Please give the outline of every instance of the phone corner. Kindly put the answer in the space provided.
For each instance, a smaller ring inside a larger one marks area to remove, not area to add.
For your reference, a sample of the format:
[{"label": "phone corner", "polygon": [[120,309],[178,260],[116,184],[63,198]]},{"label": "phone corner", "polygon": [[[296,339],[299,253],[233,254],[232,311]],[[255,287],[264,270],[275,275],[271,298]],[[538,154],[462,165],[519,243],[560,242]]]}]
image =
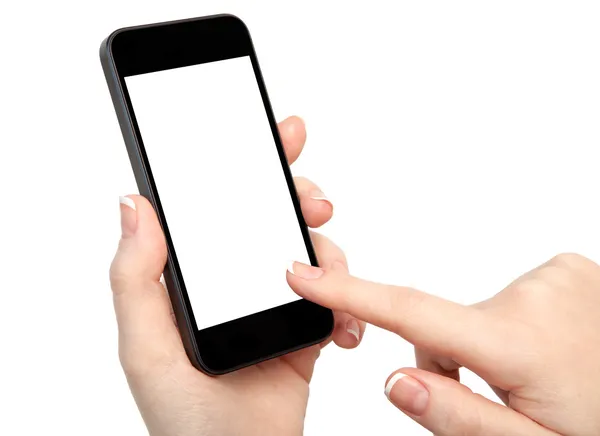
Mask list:
[{"label": "phone corner", "polygon": [[245,33],[249,36],[250,36],[250,31],[248,26],[244,20],[240,17],[237,15],[230,13],[225,13],[220,15],[220,17],[226,19],[231,20],[235,22],[240,26],[242,27]]},{"label": "phone corner", "polygon": [[120,34],[129,29],[130,28],[119,28],[110,33],[108,36],[103,39],[100,45],[99,49],[99,53],[101,61],[105,62],[110,60],[112,56],[112,50],[113,44],[115,40]]},{"label": "phone corner", "polygon": [[204,361],[197,346],[197,344],[194,340],[194,344],[189,344],[189,347],[186,347],[186,351],[189,359],[192,365],[199,371],[206,375],[211,377],[215,377],[223,375],[234,371],[239,368],[233,367],[234,368],[216,369],[210,368]]},{"label": "phone corner", "polygon": [[109,37],[107,37],[100,43],[99,50],[99,57],[102,65],[105,66],[109,59],[109,48],[108,44]]},{"label": "phone corner", "polygon": [[197,350],[186,350],[187,352],[188,358],[193,367],[207,376],[214,377],[222,374],[213,370],[205,365],[200,356]]},{"label": "phone corner", "polygon": [[115,31],[102,40],[99,47],[99,55],[100,61],[105,71],[112,66],[112,42],[117,31]]}]

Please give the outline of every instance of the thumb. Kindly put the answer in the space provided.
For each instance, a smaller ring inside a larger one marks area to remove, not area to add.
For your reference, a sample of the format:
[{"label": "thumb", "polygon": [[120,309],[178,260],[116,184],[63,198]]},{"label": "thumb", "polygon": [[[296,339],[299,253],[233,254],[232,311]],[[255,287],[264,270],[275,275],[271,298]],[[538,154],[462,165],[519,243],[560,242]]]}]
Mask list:
[{"label": "thumb", "polygon": [[167,253],[165,239],[154,210],[148,200],[138,195],[132,195],[125,197],[120,197],[121,226],[122,232],[117,252],[111,268],[111,282],[116,294],[128,292],[130,286],[124,286],[132,281],[158,282],[165,266]]},{"label": "thumb", "polygon": [[164,235],[154,210],[149,202],[142,196],[120,197],[120,205],[122,234],[118,249],[110,268],[110,278],[119,332],[119,352],[122,364],[127,374],[145,373],[154,368],[168,366],[183,350],[175,325],[172,320],[170,302],[165,289],[159,281],[166,262],[167,250]]},{"label": "thumb", "polygon": [[477,394],[455,380],[436,374],[417,369],[407,368],[392,374],[386,383],[385,392],[391,402],[408,416],[438,436],[466,435],[471,436],[548,436],[556,434],[542,427],[533,421],[515,411]]}]

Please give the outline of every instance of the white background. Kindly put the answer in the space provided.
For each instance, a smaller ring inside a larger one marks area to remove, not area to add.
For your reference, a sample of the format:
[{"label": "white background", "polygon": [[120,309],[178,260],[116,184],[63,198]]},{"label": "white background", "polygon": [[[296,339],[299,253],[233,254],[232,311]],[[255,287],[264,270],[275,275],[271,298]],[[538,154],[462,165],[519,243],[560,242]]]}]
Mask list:
[{"label": "white background", "polygon": [[299,299],[286,282],[286,269],[292,260],[311,264],[250,59],[246,56],[217,62],[127,77],[126,83],[170,232],[198,328],[202,329],[285,304]]},{"label": "white background", "polygon": [[[375,280],[412,285],[466,304],[491,296],[516,276],[561,251],[576,251],[600,261],[598,148],[600,144],[600,7],[596,1],[560,2],[551,0],[488,2],[473,1],[385,2],[209,1],[169,2],[127,1],[77,2],[57,1],[3,2],[0,8],[0,75],[0,184],[2,191],[1,285],[0,434],[143,435],[145,431],[118,365],[115,326],[107,272],[119,235],[118,196],[136,191],[134,181],[98,59],[98,43],[116,27],[229,11],[242,17],[250,27],[277,118],[297,113],[305,117],[309,135],[306,151],[292,170],[317,181],[335,204],[335,219],[322,230],[346,250],[353,273]],[[384,379],[396,368],[414,364],[410,344],[370,327],[359,350],[343,351],[330,346],[322,355],[313,381],[306,426],[306,435],[427,434],[389,404],[383,394]],[[468,374],[463,380],[477,391],[490,395],[482,383]]]}]

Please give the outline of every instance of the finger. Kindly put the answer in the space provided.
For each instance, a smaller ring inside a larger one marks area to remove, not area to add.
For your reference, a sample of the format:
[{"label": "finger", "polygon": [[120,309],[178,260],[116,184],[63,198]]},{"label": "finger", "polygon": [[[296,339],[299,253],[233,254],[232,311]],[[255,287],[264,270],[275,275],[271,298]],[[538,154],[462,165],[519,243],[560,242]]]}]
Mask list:
[{"label": "finger", "polygon": [[[307,383],[310,383],[313,375],[315,363],[319,357],[321,348],[319,345],[314,345],[282,356],[282,360],[286,361]],[[273,365],[276,365],[276,361],[271,360],[263,363],[272,362]]]},{"label": "finger", "polygon": [[333,205],[317,185],[305,178],[301,177],[295,177],[294,180],[298,197],[299,197],[303,215],[308,226],[314,228],[320,227],[331,219],[333,212]]},{"label": "finger", "polygon": [[518,412],[489,400],[482,396],[474,393],[463,385],[452,379],[417,369],[403,369],[390,376],[386,382],[385,392],[392,403],[408,416],[438,436],[468,435],[473,436],[545,436],[556,435]]},{"label": "finger", "polygon": [[164,369],[176,359],[182,357],[184,352],[176,327],[172,320],[170,302],[163,286],[159,281],[165,265],[167,253],[164,236],[153,208],[147,200],[140,196],[129,196],[120,198],[122,234],[118,249],[110,268],[110,278],[119,332],[119,352],[123,367],[128,375],[144,374],[154,369]]},{"label": "finger", "polygon": [[[509,406],[509,391],[500,388],[492,384],[489,384],[490,388],[495,392],[498,397],[505,405]],[[497,299],[493,298],[489,298],[491,299],[484,300],[474,304],[471,306],[483,310],[491,308],[497,303]]]},{"label": "finger", "polygon": [[417,368],[459,381],[460,381],[460,375],[459,370],[461,366],[451,359],[447,357],[437,356],[433,355],[425,349],[415,348],[415,353]]},{"label": "finger", "polygon": [[[417,368],[455,380],[460,382],[460,371],[461,365],[457,363],[448,357],[436,356],[423,349],[415,348],[415,353]],[[489,385],[501,401],[506,405],[508,405],[509,399],[509,394],[507,391],[492,385]]]},{"label": "finger", "polygon": [[[460,382],[460,370],[461,366],[450,358],[439,356],[435,356],[423,349],[415,348],[415,353],[417,368],[421,369],[425,371],[443,376]],[[505,405],[509,405],[509,392],[506,391],[490,384],[490,387],[498,397]]]},{"label": "finger", "polygon": [[294,262],[293,273],[287,273],[288,282],[293,290],[301,296],[318,304],[340,311],[398,334],[416,346],[427,350],[433,354],[447,356],[459,363],[470,368],[493,383],[504,388],[496,382],[505,383],[486,373],[491,364],[504,368],[509,364],[513,369],[518,362],[519,352],[512,356],[508,349],[514,341],[514,332],[510,324],[502,323],[495,318],[486,316],[482,311],[461,305],[409,288],[384,285],[366,281],[350,276],[343,267],[335,263],[331,269],[326,270]]},{"label": "finger", "polygon": [[306,132],[304,123],[302,119],[296,116],[291,116],[280,122],[278,125],[279,132],[282,143],[289,165],[296,161],[301,153],[305,143],[306,137]]},{"label": "finger", "polygon": [[[334,330],[329,340],[321,346],[324,346],[332,340],[340,347],[348,349],[355,348],[361,342],[366,326],[364,322],[360,321],[348,314],[338,311],[334,311],[335,324]],[[342,250],[328,238],[316,232],[311,232],[311,239],[316,252],[319,264],[326,268],[330,268],[335,262],[340,262],[347,271],[348,267],[346,258]]]}]

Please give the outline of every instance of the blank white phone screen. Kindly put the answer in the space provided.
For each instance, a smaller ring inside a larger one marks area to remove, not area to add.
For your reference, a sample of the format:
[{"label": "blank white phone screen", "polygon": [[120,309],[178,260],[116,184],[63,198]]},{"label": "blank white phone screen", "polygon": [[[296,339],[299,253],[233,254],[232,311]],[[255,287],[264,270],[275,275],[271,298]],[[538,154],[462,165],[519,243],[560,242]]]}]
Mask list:
[{"label": "blank white phone screen", "polygon": [[216,325],[300,299],[289,287],[286,280],[286,269],[291,260],[310,263],[307,251],[249,56],[214,62],[127,77],[125,80],[190,301],[199,329]]}]

